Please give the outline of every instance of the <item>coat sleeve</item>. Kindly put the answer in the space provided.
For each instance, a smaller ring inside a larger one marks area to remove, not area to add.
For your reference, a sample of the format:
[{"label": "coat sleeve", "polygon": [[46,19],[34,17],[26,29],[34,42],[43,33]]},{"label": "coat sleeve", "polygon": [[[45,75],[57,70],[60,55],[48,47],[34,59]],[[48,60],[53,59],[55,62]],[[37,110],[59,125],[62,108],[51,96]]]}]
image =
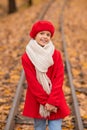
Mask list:
[{"label": "coat sleeve", "polygon": [[37,81],[35,73],[34,67],[26,55],[26,53],[23,57],[22,55],[22,63],[24,70],[26,78],[28,85],[29,92],[30,90],[32,94],[39,103],[45,105],[47,101],[48,97],[48,95],[43,89],[39,82]]},{"label": "coat sleeve", "polygon": [[62,60],[60,52],[57,52],[55,57],[54,58],[54,68],[53,72],[54,70],[53,74],[52,89],[47,102],[48,103],[53,105],[59,107],[59,105],[60,105],[62,100],[64,100],[64,96],[62,88],[63,84],[64,76],[64,69]]}]

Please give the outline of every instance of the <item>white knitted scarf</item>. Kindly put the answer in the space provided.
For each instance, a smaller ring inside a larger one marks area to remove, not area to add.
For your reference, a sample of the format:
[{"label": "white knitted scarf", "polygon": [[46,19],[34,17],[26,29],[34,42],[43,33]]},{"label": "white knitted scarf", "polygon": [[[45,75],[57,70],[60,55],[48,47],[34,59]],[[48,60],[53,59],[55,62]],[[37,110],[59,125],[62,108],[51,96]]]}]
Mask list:
[{"label": "white knitted scarf", "polygon": [[[34,65],[35,66],[37,79],[42,86],[44,90],[45,90],[47,94],[50,94],[52,86],[51,82],[49,78],[46,74],[46,71],[47,73],[49,67],[52,65],[53,65],[53,60],[52,56],[54,52],[54,46],[51,40],[47,45],[46,45],[43,47],[42,47],[34,40],[32,38],[26,47],[26,52],[31,61]],[[50,112],[49,112],[45,109],[43,105],[40,104],[40,107],[39,112],[42,117],[46,117],[50,115]]]}]

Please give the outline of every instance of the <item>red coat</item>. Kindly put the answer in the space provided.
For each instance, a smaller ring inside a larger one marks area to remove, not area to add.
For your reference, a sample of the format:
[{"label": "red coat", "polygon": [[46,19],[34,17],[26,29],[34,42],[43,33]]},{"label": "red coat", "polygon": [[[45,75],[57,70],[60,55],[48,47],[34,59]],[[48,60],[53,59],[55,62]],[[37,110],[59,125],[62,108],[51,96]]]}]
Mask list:
[{"label": "red coat", "polygon": [[39,113],[39,108],[40,104],[45,105],[47,103],[51,104],[58,107],[57,113],[51,113],[50,117],[46,118],[47,119],[58,119],[63,118],[71,113],[67,105],[65,100],[63,91],[62,89],[64,77],[64,69],[62,59],[59,51],[55,50],[53,55],[54,65],[48,68],[48,70],[47,74],[50,79],[52,83],[52,89],[50,95],[47,94],[43,89],[39,82],[37,81],[36,76],[35,68],[31,61],[30,60],[26,53],[23,54],[22,59],[22,63],[25,73],[26,78],[27,80],[28,86],[26,96],[24,108],[23,115],[26,116],[34,118],[42,118]]}]

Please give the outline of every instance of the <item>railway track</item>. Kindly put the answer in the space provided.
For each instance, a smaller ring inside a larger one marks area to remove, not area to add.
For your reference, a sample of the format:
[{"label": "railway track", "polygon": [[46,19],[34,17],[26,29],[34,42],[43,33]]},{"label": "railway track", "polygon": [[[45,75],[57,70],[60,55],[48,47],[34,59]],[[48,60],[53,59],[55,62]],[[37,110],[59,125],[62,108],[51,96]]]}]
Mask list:
[{"label": "railway track", "polygon": [[[60,14],[60,25],[62,40],[63,45],[63,49],[65,60],[66,67],[68,76],[68,80],[70,87],[72,95],[72,101],[74,109],[74,119],[77,119],[73,121],[74,125],[75,126],[71,129],[69,130],[83,130],[84,128],[80,113],[79,111],[78,100],[77,100],[75,88],[73,84],[73,80],[71,79],[73,79],[71,71],[70,63],[69,62],[68,55],[66,49],[66,43],[67,45],[64,32],[64,28],[63,21],[64,17],[63,15],[64,9],[67,3],[67,0],[63,0],[63,2],[64,3],[60,4],[61,9]],[[25,100],[21,98],[23,98],[23,93],[25,89],[26,91],[26,87],[24,71],[22,70],[19,82],[17,88],[15,96],[13,102],[13,104],[9,113],[8,118],[6,122],[6,125],[4,130],[12,130],[16,128],[14,127],[18,124],[32,125],[33,121],[31,119],[27,118],[21,116],[21,114],[19,114],[19,106],[22,99],[23,101]],[[55,1],[51,0],[50,0],[47,5],[46,5],[44,9],[37,19],[44,19],[44,18],[47,13],[49,9]]]},{"label": "railway track", "polygon": [[67,52],[66,47],[66,42],[65,37],[64,30],[63,17],[64,19],[63,14],[66,2],[66,0],[65,0],[65,4],[63,6],[61,13],[60,21],[61,27],[62,40],[64,51],[65,59],[66,63],[66,67],[68,75],[69,82],[71,90],[72,95],[73,105],[76,119],[75,117],[76,122],[75,120],[76,124],[75,123],[76,127],[75,129],[82,130],[84,129],[83,126],[82,120],[80,114],[78,102],[76,95],[75,88],[73,84],[73,79],[72,75],[71,68],[69,61]]}]

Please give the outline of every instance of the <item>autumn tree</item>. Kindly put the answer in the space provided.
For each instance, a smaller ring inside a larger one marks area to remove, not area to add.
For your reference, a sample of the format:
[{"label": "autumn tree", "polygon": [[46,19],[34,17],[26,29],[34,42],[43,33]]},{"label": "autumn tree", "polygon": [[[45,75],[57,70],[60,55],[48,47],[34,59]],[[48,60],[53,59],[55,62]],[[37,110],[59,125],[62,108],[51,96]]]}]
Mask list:
[{"label": "autumn tree", "polygon": [[8,13],[12,13],[17,11],[16,3],[15,0],[8,0]]}]

